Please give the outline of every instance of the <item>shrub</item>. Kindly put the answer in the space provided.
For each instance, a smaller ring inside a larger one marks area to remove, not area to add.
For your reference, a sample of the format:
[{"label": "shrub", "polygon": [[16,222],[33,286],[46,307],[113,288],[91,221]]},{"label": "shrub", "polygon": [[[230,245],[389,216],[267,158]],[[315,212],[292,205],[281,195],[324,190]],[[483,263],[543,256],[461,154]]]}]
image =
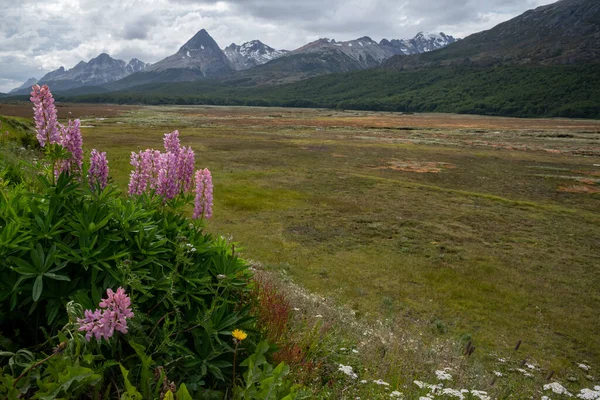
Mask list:
[{"label": "shrub", "polygon": [[[79,163],[81,143],[77,120],[64,127],[54,120],[52,110],[36,109],[36,125],[45,156],[36,191],[11,182],[0,186],[0,302],[0,397],[73,398],[107,398],[121,394],[121,398],[194,398],[215,394],[221,397],[231,383],[234,354],[232,331],[239,327],[251,333],[245,347],[252,354],[257,338],[248,303],[251,273],[226,240],[204,233],[203,228],[212,200],[212,184],[208,170],[198,172],[202,182],[196,196],[196,220],[187,219],[182,210],[193,198],[189,166],[193,167],[193,151],[180,147],[177,134],[166,135],[165,150],[157,159],[156,169],[134,171],[155,180],[140,191],[124,197],[114,185],[106,184],[107,164],[105,155],[94,150],[88,179],[83,179],[85,168]],[[52,107],[51,95],[47,89],[37,87],[39,107]],[[283,383],[284,366],[273,369],[264,363],[264,379],[278,373]],[[108,305],[123,301],[127,298],[125,309]]]}]

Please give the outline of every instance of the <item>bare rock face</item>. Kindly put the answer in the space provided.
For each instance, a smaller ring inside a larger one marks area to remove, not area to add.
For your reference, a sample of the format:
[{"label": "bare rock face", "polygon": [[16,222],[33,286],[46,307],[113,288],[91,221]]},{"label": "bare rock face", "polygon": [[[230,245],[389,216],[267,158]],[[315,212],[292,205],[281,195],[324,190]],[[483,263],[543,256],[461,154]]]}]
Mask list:
[{"label": "bare rock face", "polygon": [[202,29],[180,48],[177,53],[162,60],[146,68],[145,72],[162,72],[167,70],[180,69],[185,69],[194,70],[201,73],[204,77],[214,77],[223,76],[231,73],[234,69],[231,63],[225,54],[206,30]]},{"label": "bare rock face", "polygon": [[435,33],[420,32],[411,39],[391,39],[393,40],[382,39],[379,44],[381,46],[392,51],[395,55],[400,54],[406,55],[417,54],[436,50],[447,46],[457,41],[453,36],[447,35],[443,32]]},{"label": "bare rock face", "polygon": [[32,86],[36,84],[39,81],[35,78],[30,78],[20,86],[11,90],[9,93],[10,94],[17,92],[21,90],[30,90]]},{"label": "bare rock face", "polygon": [[237,70],[243,70],[267,63],[268,62],[289,53],[287,50],[277,50],[265,44],[258,40],[252,40],[241,45],[237,45],[234,43],[224,49],[224,53],[231,62],[234,69]]},{"label": "bare rock face", "polygon": [[63,67],[49,73],[40,79],[39,84],[47,84],[55,90],[66,90],[83,86],[97,86],[112,82],[123,78],[135,72],[142,71],[148,65],[135,58],[128,63],[122,60],[114,59],[105,53],[103,53],[87,62],[82,61],[72,68],[67,70]]},{"label": "bare rock face", "polygon": [[365,36],[355,40],[339,42],[332,39],[323,38],[308,44],[292,52],[291,54],[322,52],[325,50],[332,51],[338,51],[344,54],[356,62],[359,68],[357,69],[364,69],[378,66],[384,60],[396,54],[389,49],[383,47],[369,37]]}]

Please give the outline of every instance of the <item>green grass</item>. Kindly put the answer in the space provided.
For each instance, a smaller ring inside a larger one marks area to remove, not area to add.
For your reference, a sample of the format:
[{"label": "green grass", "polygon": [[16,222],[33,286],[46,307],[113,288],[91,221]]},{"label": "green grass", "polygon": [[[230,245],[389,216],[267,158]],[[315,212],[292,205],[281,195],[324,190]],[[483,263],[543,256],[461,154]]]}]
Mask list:
[{"label": "green grass", "polygon": [[[594,148],[597,133],[583,134],[573,127],[573,134],[582,138],[562,137],[546,142],[531,136],[531,129],[462,129],[447,128],[404,130],[367,129],[351,123],[317,130],[305,121],[328,120],[316,110],[297,116],[298,122],[285,126],[269,125],[263,109],[205,109],[194,113],[188,108],[143,108],[120,117],[94,122],[95,127],[84,129],[84,146],[108,152],[110,170],[115,182],[125,189],[128,180],[130,152],[145,147],[161,148],[163,134],[180,127],[183,144],[195,148],[197,167],[211,168],[215,185],[215,213],[207,228],[217,234],[229,236],[241,244],[244,257],[262,262],[268,269],[284,273],[303,286],[345,304],[367,320],[390,318],[397,324],[425,323],[435,327],[427,335],[455,340],[470,336],[482,355],[501,353],[523,339],[522,353],[548,370],[566,371],[582,359],[600,367],[600,321],[596,310],[600,309],[600,212],[600,195],[556,192],[557,187],[573,181],[538,177],[537,172],[558,170],[560,175],[578,175],[572,171],[593,170],[600,160],[597,154],[588,157],[574,156],[573,149]],[[418,173],[379,168],[391,160],[448,162],[456,167],[436,173]],[[470,147],[465,140],[484,137],[517,145],[548,144],[565,151],[561,155],[540,151],[511,151],[490,146]],[[240,123],[237,114],[257,112],[257,117]]]}]

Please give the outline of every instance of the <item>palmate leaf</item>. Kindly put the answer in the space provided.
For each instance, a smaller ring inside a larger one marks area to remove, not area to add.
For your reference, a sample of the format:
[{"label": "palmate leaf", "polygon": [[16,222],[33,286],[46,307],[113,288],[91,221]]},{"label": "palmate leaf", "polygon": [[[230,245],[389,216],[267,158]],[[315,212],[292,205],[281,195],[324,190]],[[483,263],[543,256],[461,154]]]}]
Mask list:
[{"label": "palmate leaf", "polygon": [[41,295],[43,288],[43,276],[39,274],[35,280],[33,285],[32,294],[33,301],[36,302],[38,301]]}]

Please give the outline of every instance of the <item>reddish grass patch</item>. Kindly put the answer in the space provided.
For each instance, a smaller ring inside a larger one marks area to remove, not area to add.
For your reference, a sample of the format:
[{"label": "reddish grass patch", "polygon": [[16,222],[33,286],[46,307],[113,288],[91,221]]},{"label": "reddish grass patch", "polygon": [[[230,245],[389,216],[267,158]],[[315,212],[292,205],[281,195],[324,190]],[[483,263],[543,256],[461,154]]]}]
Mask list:
[{"label": "reddish grass patch", "polygon": [[563,185],[558,187],[557,190],[558,192],[571,193],[585,193],[589,194],[596,193],[600,193],[600,187],[584,184],[578,185]]},{"label": "reddish grass patch", "polygon": [[376,167],[376,169],[390,169],[400,171],[410,172],[425,173],[438,173],[445,169],[451,169],[456,168],[456,165],[450,163],[440,162],[430,162],[408,161],[395,161],[389,161],[387,166]]}]

